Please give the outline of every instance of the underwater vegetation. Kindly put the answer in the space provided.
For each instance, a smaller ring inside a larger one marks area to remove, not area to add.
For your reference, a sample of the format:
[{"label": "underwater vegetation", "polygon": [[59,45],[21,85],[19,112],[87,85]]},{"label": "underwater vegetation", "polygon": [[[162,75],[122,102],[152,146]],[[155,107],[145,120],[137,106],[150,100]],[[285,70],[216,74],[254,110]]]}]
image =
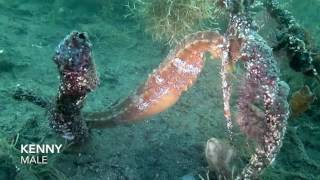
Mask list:
[{"label": "underwater vegetation", "polygon": [[[27,143],[41,143],[45,138],[40,139],[31,132],[35,131],[39,133],[41,127],[39,126],[37,117],[30,119],[28,119],[26,123],[22,125],[21,129],[17,130],[17,133],[13,136],[9,138],[0,138],[0,179],[7,179],[24,180],[27,176],[29,180],[30,179],[47,179],[66,180],[68,179],[65,174],[58,170],[53,165],[54,161],[52,161],[45,166],[29,165],[21,164],[20,159],[20,145]],[[55,160],[54,154],[50,159]]]},{"label": "underwater vegetation", "polygon": [[8,178],[13,177],[17,174],[15,165],[13,161],[14,156],[12,155],[14,150],[13,149],[12,145],[8,143],[6,139],[0,139],[0,170],[1,168],[0,174],[0,178],[3,179],[10,179]]},{"label": "underwater vegetation", "polygon": [[199,26],[204,24],[209,25],[210,29],[214,29],[215,20],[217,16],[221,14],[221,2],[218,0],[140,0],[136,1],[132,1],[132,3],[128,5],[130,11],[130,15],[142,20],[145,24],[146,30],[154,39],[163,41],[167,42],[172,45],[176,43],[189,33],[195,32]]},{"label": "underwater vegetation", "polygon": [[278,2],[274,0],[265,1],[265,5],[270,15],[277,21],[279,25],[279,29],[278,44],[276,47],[272,47],[274,51],[278,51],[284,48],[289,58],[289,63],[291,68],[298,72],[302,72],[304,74],[308,76],[313,76],[316,80],[320,82],[320,78],[317,67],[319,66],[319,60],[317,56],[316,56],[319,52],[311,45],[310,38],[305,29],[301,25],[297,23],[295,19],[290,12],[285,10],[281,9]]}]

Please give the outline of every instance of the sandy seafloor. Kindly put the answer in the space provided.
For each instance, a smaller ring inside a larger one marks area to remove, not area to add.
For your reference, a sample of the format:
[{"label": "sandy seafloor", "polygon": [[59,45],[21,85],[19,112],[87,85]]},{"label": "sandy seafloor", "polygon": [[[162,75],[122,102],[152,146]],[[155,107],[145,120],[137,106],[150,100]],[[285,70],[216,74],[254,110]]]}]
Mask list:
[{"label": "sandy seafloor", "polygon": [[[44,110],[32,104],[13,100],[7,92],[19,84],[42,95],[54,98],[57,92],[58,82],[57,69],[51,58],[58,43],[72,30],[87,31],[92,41],[94,55],[101,82],[99,88],[88,96],[84,111],[101,111],[118,99],[124,98],[138,87],[158,65],[167,54],[169,48],[163,43],[153,41],[150,35],[145,33],[143,24],[130,18],[123,18],[126,13],[124,0],[117,2],[118,5],[111,8],[112,2],[103,6],[93,6],[74,0],[62,3],[54,0],[38,1],[34,0],[14,1],[0,0],[0,134],[1,142],[10,141],[19,134],[17,145],[25,143],[65,143],[52,133]],[[158,180],[192,179],[199,179],[198,174],[205,176],[207,165],[204,155],[204,145],[210,137],[225,139],[226,135],[222,107],[219,70],[219,61],[207,61],[204,70],[196,84],[188,91],[174,107],[156,116],[132,125],[101,130],[93,130],[91,140],[84,147],[53,156],[49,155],[50,165],[40,172],[28,167],[24,167],[19,164],[20,153],[9,152],[19,170],[15,176],[11,165],[3,161],[4,152],[0,152],[0,179],[51,179],[65,178],[73,180],[101,179],[120,180]],[[320,129],[319,92],[318,99],[307,112],[294,119],[289,119],[288,130],[280,153],[272,166],[268,168],[260,178],[276,180],[285,179],[320,179]],[[287,3],[287,7],[294,15],[309,31],[315,43],[320,42],[320,17],[318,13],[320,2],[315,0],[300,1],[294,0]],[[292,71],[281,61],[282,79],[288,82],[293,92],[299,89],[307,79]]]}]

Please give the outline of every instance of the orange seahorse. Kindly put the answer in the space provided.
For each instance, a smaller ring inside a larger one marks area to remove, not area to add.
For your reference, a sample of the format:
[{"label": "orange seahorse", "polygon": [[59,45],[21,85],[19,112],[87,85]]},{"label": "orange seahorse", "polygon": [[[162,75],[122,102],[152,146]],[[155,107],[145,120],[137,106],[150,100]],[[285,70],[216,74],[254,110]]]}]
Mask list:
[{"label": "orange seahorse", "polygon": [[186,37],[174,50],[169,53],[164,62],[160,64],[159,68],[153,71],[143,86],[138,89],[134,94],[115,106],[111,107],[108,111],[91,113],[85,114],[85,119],[87,119],[88,126],[92,128],[101,128],[113,126],[120,123],[124,123],[142,119],[156,114],[162,112],[176,103],[184,91],[194,84],[204,65],[203,54],[208,51],[214,59],[220,59],[224,38],[216,32],[197,32]]}]

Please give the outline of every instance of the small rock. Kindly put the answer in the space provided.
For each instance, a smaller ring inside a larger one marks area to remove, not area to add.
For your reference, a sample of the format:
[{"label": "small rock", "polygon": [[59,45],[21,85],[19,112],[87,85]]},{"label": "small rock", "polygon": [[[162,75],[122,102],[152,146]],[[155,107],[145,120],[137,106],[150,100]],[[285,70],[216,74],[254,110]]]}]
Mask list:
[{"label": "small rock", "polygon": [[187,174],[189,175],[183,175],[185,176],[181,177],[181,180],[196,180],[196,179],[193,175]]}]

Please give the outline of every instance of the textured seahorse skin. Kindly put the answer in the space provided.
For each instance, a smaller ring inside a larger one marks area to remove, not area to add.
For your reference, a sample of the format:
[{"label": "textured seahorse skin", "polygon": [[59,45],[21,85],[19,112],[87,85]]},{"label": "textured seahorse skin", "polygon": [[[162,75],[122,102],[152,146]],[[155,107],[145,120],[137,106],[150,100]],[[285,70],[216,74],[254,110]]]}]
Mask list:
[{"label": "textured seahorse skin", "polygon": [[142,87],[139,88],[134,94],[112,109],[112,113],[108,112],[100,113],[94,113],[87,116],[88,122],[90,127],[100,128],[118,123],[129,122],[142,119],[156,114],[162,112],[176,103],[184,91],[194,84],[204,65],[203,54],[209,51],[214,58],[219,58],[221,54],[221,46],[223,42],[223,37],[216,32],[199,32],[190,35],[183,41],[179,44],[175,50],[171,51],[167,57],[158,69],[154,70]]},{"label": "textured seahorse skin", "polygon": [[86,33],[76,32],[72,32],[60,43],[56,49],[56,52],[53,59],[58,68],[60,79],[59,91],[57,97],[55,106],[51,113],[50,123],[52,127],[57,133],[61,134],[64,138],[78,142],[84,140],[88,135],[88,131],[85,123],[82,119],[80,114],[83,103],[86,97],[87,93],[95,89],[98,83],[98,78],[95,69],[95,65],[92,57],[91,48],[91,44]]},{"label": "textured seahorse skin", "polygon": [[98,81],[95,69],[95,65],[92,56],[91,44],[86,33],[76,32],[72,32],[60,43],[56,49],[56,52],[53,58],[54,61],[57,65],[60,76],[61,84],[60,88],[63,94],[72,95],[76,95],[85,94],[90,91],[96,88]]},{"label": "textured seahorse skin", "polygon": [[287,97],[289,92],[289,86],[284,82],[279,80],[279,70],[276,62],[273,57],[272,50],[266,43],[262,37],[257,33],[252,25],[252,21],[242,14],[234,15],[231,18],[230,28],[233,28],[242,42],[241,48],[240,50],[241,58],[244,62],[246,70],[245,78],[239,93],[238,105],[239,113],[237,121],[242,131],[250,137],[256,138],[258,145],[248,164],[237,178],[238,179],[256,179],[264,169],[266,167],[272,163],[280,149],[285,131],[286,127],[287,119],[289,115],[289,106],[287,101]]}]

